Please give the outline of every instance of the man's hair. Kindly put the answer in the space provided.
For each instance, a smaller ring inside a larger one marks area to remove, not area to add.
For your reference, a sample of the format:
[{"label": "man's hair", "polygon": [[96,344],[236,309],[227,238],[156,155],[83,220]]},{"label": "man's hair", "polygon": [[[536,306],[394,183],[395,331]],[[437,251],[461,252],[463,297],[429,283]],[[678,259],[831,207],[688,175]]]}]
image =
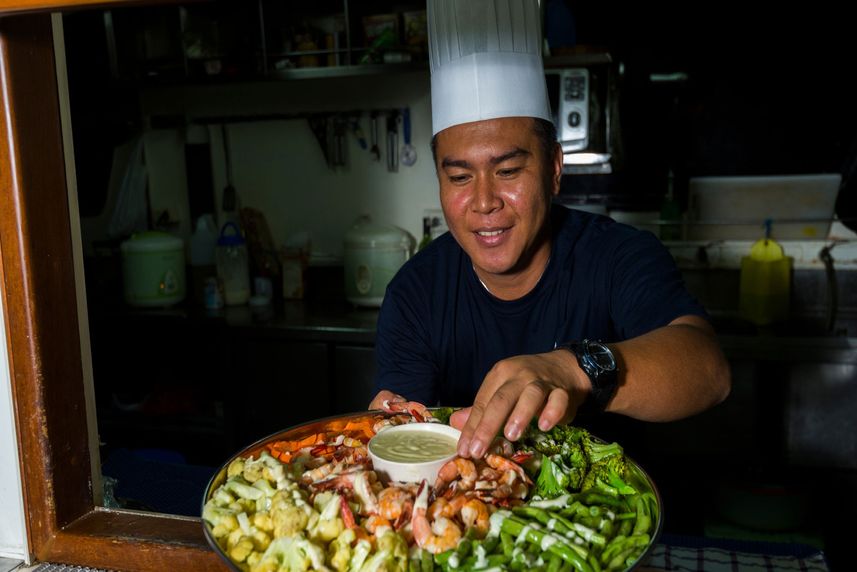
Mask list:
[{"label": "man's hair", "polygon": [[[557,133],[555,125],[550,121],[539,118],[532,118],[533,129],[534,133],[538,139],[543,157],[544,167],[547,174],[553,160],[557,138]],[[436,154],[437,148],[437,135],[435,134],[431,141],[431,149],[434,162],[437,166],[437,158]]]}]

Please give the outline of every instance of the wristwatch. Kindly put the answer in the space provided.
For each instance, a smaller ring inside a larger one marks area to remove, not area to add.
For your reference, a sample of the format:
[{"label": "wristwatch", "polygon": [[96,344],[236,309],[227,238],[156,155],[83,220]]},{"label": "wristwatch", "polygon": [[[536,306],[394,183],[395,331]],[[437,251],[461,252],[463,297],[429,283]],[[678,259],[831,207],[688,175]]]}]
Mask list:
[{"label": "wristwatch", "polygon": [[585,340],[579,341],[574,341],[558,345],[556,349],[566,349],[575,355],[581,368],[588,376],[593,387],[588,401],[599,411],[603,411],[616,391],[618,384],[618,372],[615,357],[609,348],[598,341]]}]

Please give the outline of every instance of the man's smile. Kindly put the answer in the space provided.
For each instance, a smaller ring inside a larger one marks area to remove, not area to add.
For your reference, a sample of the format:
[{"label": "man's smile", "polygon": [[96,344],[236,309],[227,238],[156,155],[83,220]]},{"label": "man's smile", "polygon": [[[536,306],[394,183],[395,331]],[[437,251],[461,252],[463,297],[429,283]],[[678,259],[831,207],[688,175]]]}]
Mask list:
[{"label": "man's smile", "polygon": [[511,227],[491,227],[487,228],[481,228],[474,231],[478,243],[484,246],[496,246],[505,239],[508,231],[511,230]]}]

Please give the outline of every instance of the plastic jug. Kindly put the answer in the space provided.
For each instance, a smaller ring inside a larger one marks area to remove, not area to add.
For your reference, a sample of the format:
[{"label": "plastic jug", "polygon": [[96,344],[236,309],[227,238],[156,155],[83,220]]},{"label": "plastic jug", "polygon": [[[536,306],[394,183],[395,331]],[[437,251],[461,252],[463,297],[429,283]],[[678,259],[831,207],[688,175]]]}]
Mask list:
[{"label": "plastic jug", "polygon": [[789,311],[792,258],[785,256],[782,246],[769,238],[758,240],[752,247],[750,255],[742,258],[740,280],[740,313],[746,319],[758,325],[766,325],[787,319]]},{"label": "plastic jug", "polygon": [[237,225],[232,222],[227,222],[222,228],[217,242],[216,253],[217,272],[223,287],[223,294],[226,305],[239,305],[246,304],[250,296],[249,264],[246,243]]}]

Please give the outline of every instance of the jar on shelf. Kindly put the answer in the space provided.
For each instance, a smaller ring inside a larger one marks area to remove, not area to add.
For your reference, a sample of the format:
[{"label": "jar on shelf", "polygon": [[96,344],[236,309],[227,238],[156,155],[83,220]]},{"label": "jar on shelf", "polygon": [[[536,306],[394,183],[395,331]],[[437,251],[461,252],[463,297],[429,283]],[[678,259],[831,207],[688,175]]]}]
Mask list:
[{"label": "jar on shelf", "polygon": [[218,276],[222,285],[225,304],[230,306],[246,304],[250,296],[250,283],[248,253],[246,243],[237,225],[233,222],[227,222],[222,228],[217,242],[216,253],[216,263]]}]

